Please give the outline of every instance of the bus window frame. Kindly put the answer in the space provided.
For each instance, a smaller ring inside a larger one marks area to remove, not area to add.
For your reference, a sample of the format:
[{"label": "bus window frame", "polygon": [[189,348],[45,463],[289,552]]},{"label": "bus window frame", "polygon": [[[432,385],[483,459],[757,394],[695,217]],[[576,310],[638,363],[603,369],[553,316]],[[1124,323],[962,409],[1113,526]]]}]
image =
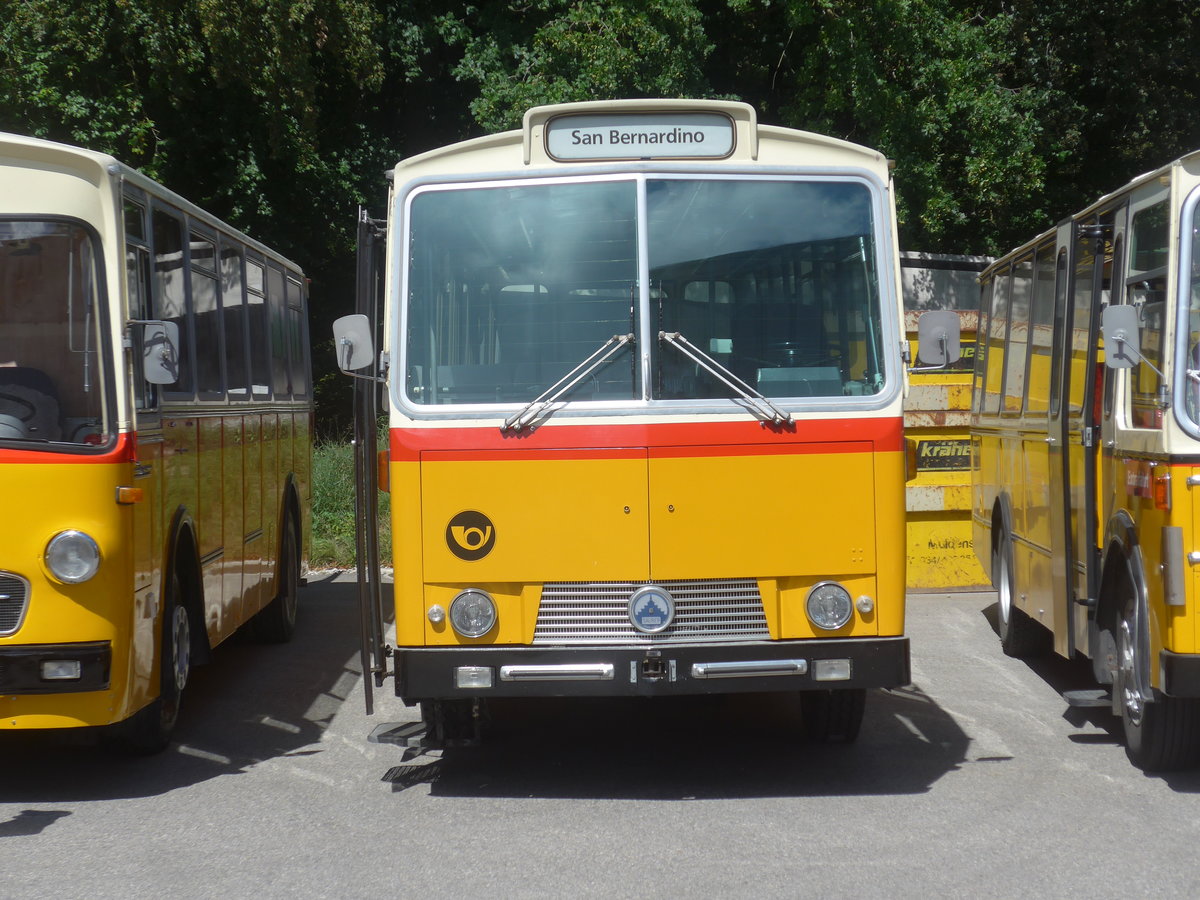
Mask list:
[{"label": "bus window frame", "polygon": [[[1054,260],[1056,247],[1053,240],[1043,240],[1032,248],[1031,262],[1033,267],[1029,311],[1029,325],[1022,404],[1022,418],[1027,419],[1031,417],[1038,419],[1047,417],[1049,408],[1049,380],[1052,376],[1053,368],[1053,358],[1052,354],[1053,332],[1055,271]],[[1034,340],[1035,330],[1038,326],[1035,313],[1038,308],[1039,291],[1047,280],[1049,281],[1049,323],[1046,323],[1051,330],[1051,345],[1046,348],[1048,357],[1046,408],[1031,410],[1029,405],[1031,379],[1033,374]],[[1044,277],[1048,272],[1050,277]]]},{"label": "bus window frame", "polygon": [[[1036,257],[1035,248],[1029,248],[1025,253],[1013,260],[1008,269],[1008,311],[1005,344],[1004,374],[1001,393],[1001,417],[1019,419],[1024,417],[1029,360],[1029,343],[1034,283],[1036,275],[1034,267]],[[1029,266],[1028,292],[1026,302],[1024,321],[1026,331],[1019,374],[1013,370],[1011,354],[1013,349],[1013,330],[1015,323],[1013,308],[1017,293],[1018,269],[1023,263]],[[1012,387],[1009,383],[1009,374],[1017,374],[1022,379],[1020,393],[1010,397]],[[1008,408],[1010,398],[1016,402],[1015,408]]]},{"label": "bus window frame", "polygon": [[1050,394],[1048,416],[1051,421],[1058,420],[1062,407],[1062,392],[1064,357],[1066,338],[1067,307],[1070,300],[1071,267],[1069,247],[1056,245],[1057,249],[1054,268],[1055,275],[1053,301],[1054,305],[1052,329]]},{"label": "bus window frame", "polygon": [[976,332],[976,352],[972,374],[972,400],[971,413],[976,416],[983,415],[984,397],[986,390],[986,368],[989,356],[988,337],[990,326],[990,315],[995,286],[995,272],[989,270],[980,280],[980,291]]},{"label": "bus window frame", "polygon": [[[206,405],[225,403],[227,396],[227,374],[225,370],[225,342],[223,322],[223,300],[219,266],[219,233],[190,216],[186,218],[187,249],[185,257],[188,277],[186,281],[189,298],[188,312],[190,317],[193,348],[193,375],[197,401]],[[207,279],[213,283],[214,295],[217,347],[208,349],[208,355],[215,358],[218,371],[218,390],[201,390],[198,364],[201,358],[199,322],[194,293],[195,279],[198,277]],[[213,250],[213,265],[207,268],[193,261],[192,240],[193,234],[208,242]]]},{"label": "bus window frame", "polygon": [[[250,350],[246,274],[246,259],[247,249],[244,243],[223,232],[218,234],[217,261],[217,274],[220,299],[222,338],[225,352],[224,383],[226,400],[231,403],[242,403],[252,400],[251,377],[249,355]],[[233,386],[229,370],[227,311],[233,307],[226,305],[226,291],[224,261],[228,249],[235,249],[238,262],[238,301],[242,354],[241,370],[244,377],[241,384]],[[243,392],[236,396],[232,393],[235,389]]]},{"label": "bus window frame", "polygon": [[[94,291],[97,338],[97,355],[100,362],[101,378],[97,382],[101,391],[100,401],[101,419],[107,433],[105,443],[96,445],[64,441],[37,443],[37,452],[94,455],[100,455],[110,452],[116,447],[121,427],[116,388],[116,363],[113,356],[110,323],[111,312],[105,246],[101,235],[95,226],[87,221],[72,215],[40,214],[23,215],[5,214],[0,217],[0,221],[33,222],[68,225],[79,228],[86,234],[91,245],[94,270]],[[29,442],[13,441],[2,443],[5,448],[29,449]]]},{"label": "bus window frame", "polygon": [[[1132,217],[1127,210],[1125,229],[1114,234],[1113,247],[1113,273],[1109,283],[1114,286],[1121,285],[1120,300],[1123,305],[1128,297],[1127,273],[1129,268],[1126,262],[1127,249],[1130,243],[1127,239],[1128,229],[1132,223]],[[1117,370],[1104,366],[1103,380],[1101,419],[1106,422],[1114,417],[1117,382],[1118,377],[1125,377]],[[1122,412],[1117,416],[1117,420],[1124,428],[1130,424],[1129,407],[1129,391],[1125,390],[1123,394],[1125,401]],[[1112,289],[1110,289],[1109,305],[1113,305]]]},{"label": "bus window frame", "polygon": [[[792,181],[811,183],[859,183],[869,194],[876,283],[875,303],[880,320],[880,347],[895,346],[902,340],[899,321],[895,321],[885,300],[900,295],[895,262],[886,252],[894,243],[887,187],[874,173],[864,170],[782,168],[772,172],[726,166],[674,164],[663,168],[615,164],[611,166],[565,167],[561,171],[531,176],[497,172],[471,180],[433,176],[416,178],[395,188],[391,203],[389,234],[395,258],[403,262],[393,274],[389,294],[403,299],[399,314],[392,316],[388,341],[394,350],[389,375],[389,391],[397,408],[410,420],[485,419],[499,418],[523,407],[522,403],[467,403],[424,405],[411,402],[403,380],[408,368],[409,291],[412,202],[418,196],[428,192],[603,182],[629,182],[637,192],[638,291],[637,348],[657,345],[649,272],[646,183],[655,180]],[[654,399],[650,357],[641,348],[641,396],[625,400],[562,400],[555,417],[588,417],[614,412],[624,414],[746,414],[743,406],[732,399]],[[876,394],[817,397],[771,397],[781,408],[803,414],[847,410],[866,412],[887,408],[903,389],[904,375],[891,354],[884,354],[884,387]]]},{"label": "bus window frame", "polygon": [[160,395],[163,403],[168,404],[172,402],[190,403],[196,400],[195,345],[192,321],[192,300],[187,246],[188,224],[186,215],[182,210],[152,195],[149,202],[151,267],[151,318],[170,320],[163,312],[161,292],[158,288],[158,243],[154,218],[156,214],[166,215],[178,224],[180,244],[180,267],[183,278],[183,311],[180,324],[180,351],[186,354],[186,367],[180,367],[188,376],[187,387],[181,389],[175,384],[163,386]]},{"label": "bus window frame", "polygon": [[[275,396],[272,387],[272,353],[270,333],[270,309],[267,297],[267,258],[247,247],[243,257],[244,293],[246,306],[247,343],[249,350],[250,401],[269,401]],[[260,344],[256,351],[254,344],[255,337],[251,313],[254,306],[250,301],[251,295],[262,300],[262,311],[264,327],[259,337]],[[261,274],[260,288],[251,289],[249,277],[252,265],[258,268]],[[257,391],[255,362],[265,366],[265,377],[261,392]]]},{"label": "bus window frame", "polygon": [[[1146,276],[1163,278],[1163,304],[1169,300],[1170,255],[1172,219],[1169,190],[1155,186],[1148,193],[1145,189],[1124,197],[1124,239],[1119,260],[1114,254],[1114,272],[1110,282],[1110,303],[1117,302],[1113,295],[1119,289],[1119,305],[1129,305],[1130,292],[1138,280],[1145,280]],[[1162,265],[1153,269],[1140,270],[1136,276],[1131,275],[1134,222],[1138,215],[1158,205],[1163,206],[1167,220],[1166,250],[1167,256]],[[1159,405],[1159,412],[1163,413],[1156,424],[1138,424],[1134,418],[1134,375],[1141,367],[1141,360],[1128,370],[1108,370],[1105,379],[1114,382],[1113,412],[1119,429],[1148,433],[1160,432],[1167,421],[1166,411]],[[1163,376],[1157,376],[1159,392],[1170,377],[1170,331],[1173,325],[1164,316],[1161,327],[1158,367]],[[1145,339],[1139,324],[1139,340]]]},{"label": "bus window frame", "polygon": [[1200,439],[1200,412],[1195,419],[1187,414],[1187,392],[1190,380],[1186,374],[1191,348],[1187,346],[1190,333],[1190,294],[1194,280],[1200,285],[1200,278],[1193,279],[1193,248],[1196,240],[1192,237],[1197,228],[1196,216],[1200,214],[1200,185],[1192,190],[1184,200],[1178,217],[1171,217],[1171,227],[1178,229],[1177,234],[1169,236],[1169,246],[1178,246],[1177,277],[1175,291],[1176,302],[1175,335],[1170,345],[1175,348],[1166,373],[1172,384],[1172,403],[1175,419],[1181,429],[1192,438]]},{"label": "bus window frame", "polygon": [[[154,316],[152,232],[150,198],[144,191],[126,182],[122,187],[122,227],[121,232],[123,268],[124,296],[127,301],[133,298],[135,288],[129,281],[129,252],[142,253],[139,258],[144,265],[145,284],[138,288],[138,309],[127,308],[121,313],[128,319],[149,320]],[[140,350],[135,349],[130,356],[129,379],[134,417],[157,416],[161,401],[160,386],[145,380]],[[141,235],[131,235],[126,227],[128,207],[132,204],[140,210]],[[140,335],[142,325],[129,327]],[[135,348],[140,346],[140,341],[134,340]]]},{"label": "bus window frame", "polygon": [[[988,331],[985,335],[988,342],[985,364],[981,413],[985,417],[1004,418],[1005,381],[1007,374],[1007,347],[1011,324],[1011,290],[1012,264],[1010,263],[994,270],[991,281],[993,285],[992,300],[988,313]],[[997,343],[1002,351],[1001,358],[997,364],[1002,367],[999,372],[999,382],[994,396],[988,394],[988,384],[990,368],[993,364],[992,341],[991,331],[998,307],[1002,308],[1003,320],[1001,324],[1004,333]],[[995,398],[994,404],[987,403],[991,396]],[[1004,295],[996,299],[1002,290]]]},{"label": "bus window frame", "polygon": [[[303,384],[299,391],[296,386],[305,371],[311,372],[311,368],[306,309],[307,292],[304,280],[290,269],[284,267],[285,304],[284,309],[285,341],[287,345],[287,362],[290,396],[295,400],[307,400],[313,391],[311,383]],[[299,352],[299,358],[293,357],[293,351]]]}]

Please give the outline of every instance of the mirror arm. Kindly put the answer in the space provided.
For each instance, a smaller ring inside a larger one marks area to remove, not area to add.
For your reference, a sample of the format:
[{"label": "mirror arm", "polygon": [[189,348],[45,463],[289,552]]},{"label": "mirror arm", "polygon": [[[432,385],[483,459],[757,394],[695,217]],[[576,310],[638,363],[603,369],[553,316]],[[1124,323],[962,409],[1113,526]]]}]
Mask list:
[{"label": "mirror arm", "polygon": [[925,373],[943,371],[949,370],[951,363],[949,360],[949,340],[946,333],[942,332],[938,337],[941,348],[941,356],[948,361],[938,366],[914,367],[908,367],[909,374],[918,373]]},{"label": "mirror arm", "polygon": [[352,378],[372,382],[378,384],[386,384],[387,380],[386,376],[365,375],[349,371],[342,369],[342,374]]}]

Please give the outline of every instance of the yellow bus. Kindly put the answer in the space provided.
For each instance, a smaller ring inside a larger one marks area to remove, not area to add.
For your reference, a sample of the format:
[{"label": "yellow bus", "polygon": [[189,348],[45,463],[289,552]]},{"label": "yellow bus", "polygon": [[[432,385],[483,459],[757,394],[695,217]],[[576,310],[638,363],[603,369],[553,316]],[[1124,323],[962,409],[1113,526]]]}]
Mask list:
[{"label": "yellow bus", "polygon": [[292,634],[309,530],[311,411],[305,279],[296,265],[107,155],[4,133],[0,138],[0,550],[0,730],[100,727],[138,751],[160,750],[170,738],[190,668],[247,621],[267,640],[284,641]]},{"label": "yellow bus", "polygon": [[[628,100],[537,107],[526,112],[522,129],[471,140],[404,160],[393,169],[385,222],[362,222],[361,313],[337,322],[334,338],[343,370],[361,375],[360,438],[371,444],[375,379],[386,384],[388,437],[381,469],[390,485],[396,646],[382,640],[378,586],[366,534],[364,660],[379,685],[389,675],[406,704],[421,703],[427,742],[475,740],[487,698],[641,696],[757,691],[798,691],[807,731],[818,740],[852,740],[859,731],[867,689],[909,683],[909,647],[904,633],[906,460],[901,403],[906,379],[893,192],[888,161],[876,151],[815,134],[758,124],[754,109],[737,102]],[[368,449],[359,466],[369,514],[375,469]]]},{"label": "yellow bus", "polygon": [[1200,242],[1200,152],[1138,178],[1002,258],[984,272],[972,424],[974,545],[998,592],[998,626],[1004,652],[1018,657],[1052,649],[1064,657],[1089,657],[1098,689],[1068,693],[1070,704],[1108,707],[1121,718],[1129,758],[1145,770],[1163,770],[1193,765],[1200,754],[1200,666],[1197,566],[1200,562],[1200,503],[1191,495],[1200,485]]}]

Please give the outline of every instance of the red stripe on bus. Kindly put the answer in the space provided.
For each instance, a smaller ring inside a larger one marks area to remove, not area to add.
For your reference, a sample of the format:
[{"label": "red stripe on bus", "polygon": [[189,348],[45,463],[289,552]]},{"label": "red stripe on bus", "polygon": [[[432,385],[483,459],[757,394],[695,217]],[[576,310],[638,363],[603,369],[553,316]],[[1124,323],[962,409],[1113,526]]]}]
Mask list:
[{"label": "red stripe on bus", "polygon": [[424,454],[438,452],[442,459],[454,458],[449,454],[485,454],[521,450],[547,453],[549,458],[638,458],[645,448],[651,448],[655,457],[678,456],[761,455],[842,452],[845,443],[870,443],[874,452],[900,452],[903,448],[902,418],[893,416],[887,418],[799,420],[793,428],[779,429],[758,422],[718,423],[652,423],[545,427],[512,435],[502,434],[496,425],[446,428],[393,428],[390,433],[390,453],[392,461],[416,461]]},{"label": "red stripe on bus", "polygon": [[5,464],[106,464],[126,463],[134,460],[134,434],[124,433],[119,436],[113,449],[100,453],[64,452],[0,448],[0,465]]}]

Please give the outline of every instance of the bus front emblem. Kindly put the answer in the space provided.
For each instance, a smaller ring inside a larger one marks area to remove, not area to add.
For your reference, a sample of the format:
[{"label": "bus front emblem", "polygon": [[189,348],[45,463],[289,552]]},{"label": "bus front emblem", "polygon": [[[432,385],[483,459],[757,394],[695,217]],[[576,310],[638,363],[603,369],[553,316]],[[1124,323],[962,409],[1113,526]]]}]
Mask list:
[{"label": "bus front emblem", "polygon": [[630,622],[637,631],[646,634],[653,634],[662,632],[672,624],[675,611],[674,601],[670,593],[659,586],[643,586],[633,593],[628,604]]},{"label": "bus front emblem", "polygon": [[450,520],[446,530],[446,541],[451,552],[461,559],[469,561],[479,560],[488,554],[494,547],[496,534],[493,524],[487,516],[480,512],[472,510],[467,510],[459,513]]}]

